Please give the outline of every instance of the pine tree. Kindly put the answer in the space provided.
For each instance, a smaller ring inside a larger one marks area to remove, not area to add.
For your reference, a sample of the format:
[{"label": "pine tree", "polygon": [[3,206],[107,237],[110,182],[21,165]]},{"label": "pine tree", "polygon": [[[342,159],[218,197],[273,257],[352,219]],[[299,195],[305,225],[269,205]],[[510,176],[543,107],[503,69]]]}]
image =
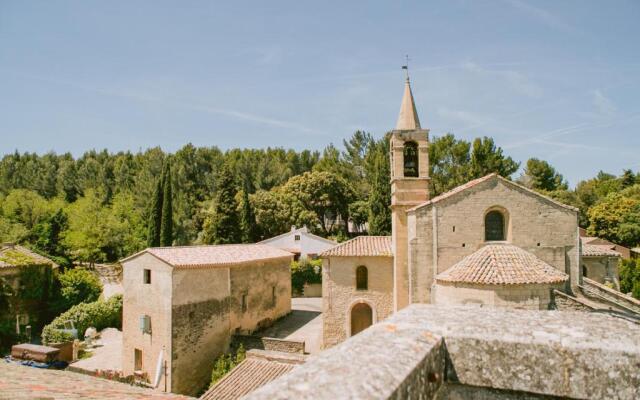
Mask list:
[{"label": "pine tree", "polygon": [[163,194],[163,181],[162,177],[159,177],[154,191],[149,215],[147,243],[148,247],[156,247],[160,246],[160,239],[162,218]]},{"label": "pine tree", "polygon": [[376,151],[374,157],[371,186],[371,192],[369,198],[369,213],[368,222],[370,235],[389,235],[391,232],[391,221],[390,202],[391,198],[390,187],[390,170],[389,161],[383,150],[384,146],[380,146]]},{"label": "pine tree", "polygon": [[225,164],[220,172],[213,215],[205,222],[203,239],[204,243],[219,244],[239,243],[242,238],[242,233],[240,227],[240,217],[238,211],[238,205],[236,199],[237,189],[231,172],[228,166]]},{"label": "pine tree", "polygon": [[246,189],[242,191],[242,195],[240,207],[240,224],[242,235],[242,243],[253,243],[259,239],[259,234],[258,230],[255,216],[254,211],[250,203],[249,198],[248,192]]},{"label": "pine tree", "polygon": [[160,232],[160,246],[172,246],[173,242],[173,219],[172,196],[171,169],[170,163],[168,161],[164,169],[163,180],[163,193],[162,210]]}]

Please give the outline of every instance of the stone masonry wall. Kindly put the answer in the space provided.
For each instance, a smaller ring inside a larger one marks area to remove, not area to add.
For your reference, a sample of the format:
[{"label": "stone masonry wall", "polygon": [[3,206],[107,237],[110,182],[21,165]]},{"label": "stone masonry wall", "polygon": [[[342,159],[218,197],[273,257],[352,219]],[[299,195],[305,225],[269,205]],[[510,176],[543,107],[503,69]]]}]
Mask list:
[{"label": "stone masonry wall", "polygon": [[[559,270],[571,275],[571,284],[577,287],[578,271],[578,258],[577,249],[578,235],[577,212],[561,206],[528,191],[504,182],[495,177],[438,202],[410,211],[410,219],[414,227],[408,231],[414,236],[409,237],[410,247],[411,291],[414,302],[430,302],[434,274],[445,271],[463,258],[471,254],[484,244],[484,216],[488,209],[498,208],[502,210],[507,220],[507,241],[533,254]],[[434,246],[437,250],[434,258]]]},{"label": "stone masonry wall", "polygon": [[[366,302],[373,309],[373,323],[384,319],[393,313],[393,257],[330,257],[323,260],[323,348],[327,348],[343,341],[349,336],[350,326],[350,309],[359,302]],[[356,284],[355,269],[361,265],[367,266],[368,272],[368,290],[356,290]]]},{"label": "stone masonry wall", "polygon": [[463,284],[443,283],[435,284],[434,293],[435,304],[442,305],[471,305],[486,306],[533,310],[547,310],[551,301],[551,294],[552,286],[548,285],[500,285],[484,286]]},{"label": "stone masonry wall", "polygon": [[229,310],[232,299],[229,290],[229,268],[207,268],[203,269],[175,269],[173,277],[174,299],[172,309],[172,390],[175,393],[194,395],[210,381],[210,375],[214,359],[227,350],[230,338],[229,327]]},{"label": "stone masonry wall", "polygon": [[233,345],[238,347],[241,343],[246,350],[255,349],[291,353],[304,354],[305,348],[305,342],[303,341],[279,339],[278,338],[264,337],[252,335],[233,335]]}]

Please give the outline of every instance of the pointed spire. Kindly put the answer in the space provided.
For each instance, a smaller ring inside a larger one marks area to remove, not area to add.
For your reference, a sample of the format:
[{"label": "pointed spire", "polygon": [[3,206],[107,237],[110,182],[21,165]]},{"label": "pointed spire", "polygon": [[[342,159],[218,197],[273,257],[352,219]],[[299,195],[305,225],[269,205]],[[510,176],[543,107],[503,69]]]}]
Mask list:
[{"label": "pointed spire", "polygon": [[410,85],[409,77],[407,76],[405,85],[405,89],[403,97],[400,111],[395,130],[414,130],[421,129],[420,123],[416,109]]}]

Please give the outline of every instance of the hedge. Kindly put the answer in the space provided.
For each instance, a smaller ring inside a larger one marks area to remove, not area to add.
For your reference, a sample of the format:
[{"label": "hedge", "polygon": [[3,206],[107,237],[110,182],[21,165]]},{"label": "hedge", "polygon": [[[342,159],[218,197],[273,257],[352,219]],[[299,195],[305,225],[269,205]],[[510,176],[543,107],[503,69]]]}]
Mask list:
[{"label": "hedge", "polygon": [[42,339],[43,343],[54,343],[59,340],[64,339],[64,335],[61,335],[58,329],[64,329],[65,321],[72,321],[78,331],[80,340],[87,328],[94,327],[99,331],[108,327],[113,327],[121,329],[122,321],[122,295],[114,295],[105,301],[100,300],[90,303],[81,303],[74,306],[54,319],[49,325],[45,326],[42,332]]}]

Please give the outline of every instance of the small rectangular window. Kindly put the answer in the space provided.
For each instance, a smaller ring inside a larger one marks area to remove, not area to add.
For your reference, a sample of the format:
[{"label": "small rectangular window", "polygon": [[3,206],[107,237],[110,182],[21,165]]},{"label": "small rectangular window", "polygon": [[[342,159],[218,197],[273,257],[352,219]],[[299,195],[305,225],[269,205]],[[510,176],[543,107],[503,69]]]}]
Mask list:
[{"label": "small rectangular window", "polygon": [[242,312],[246,312],[247,310],[247,294],[243,294],[242,297]]},{"label": "small rectangular window", "polygon": [[300,235],[295,235],[294,238],[295,241],[300,241]]},{"label": "small rectangular window", "polygon": [[151,270],[149,269],[144,269],[143,272],[143,283],[146,284],[151,284]]},{"label": "small rectangular window", "polygon": [[134,370],[137,371],[142,371],[143,365],[142,354],[142,350],[138,349],[134,349]]},{"label": "small rectangular window", "polygon": [[457,231],[456,230],[456,228],[454,225],[453,227],[453,232]]},{"label": "small rectangular window", "polygon": [[272,304],[275,305],[276,303],[276,286],[272,286]]},{"label": "small rectangular window", "polygon": [[146,315],[142,315],[141,317],[140,315],[140,329],[142,333],[151,333],[151,323],[150,316]]}]

